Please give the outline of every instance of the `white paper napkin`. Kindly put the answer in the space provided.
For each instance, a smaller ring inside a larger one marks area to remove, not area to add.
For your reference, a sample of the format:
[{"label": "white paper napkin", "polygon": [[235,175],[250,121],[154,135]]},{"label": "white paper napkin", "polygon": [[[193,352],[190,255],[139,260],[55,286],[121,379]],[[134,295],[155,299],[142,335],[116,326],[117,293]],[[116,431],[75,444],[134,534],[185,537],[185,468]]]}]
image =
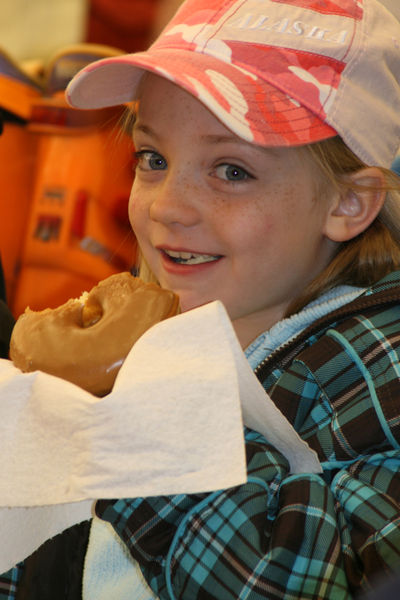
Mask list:
[{"label": "white paper napkin", "polygon": [[260,432],[288,458],[292,472],[320,472],[321,468],[315,455],[301,439],[268,397],[248,365],[223,305],[215,302],[159,323],[143,335],[133,347],[118,375],[113,391],[100,400],[69,382],[38,372],[24,375],[7,360],[0,361],[0,449],[1,453],[0,508],[0,539],[8,542],[0,548],[0,572],[4,572],[31,553],[45,540],[75,523],[90,517],[93,500],[99,498],[132,497],[202,492],[239,485],[246,480],[243,423]]}]

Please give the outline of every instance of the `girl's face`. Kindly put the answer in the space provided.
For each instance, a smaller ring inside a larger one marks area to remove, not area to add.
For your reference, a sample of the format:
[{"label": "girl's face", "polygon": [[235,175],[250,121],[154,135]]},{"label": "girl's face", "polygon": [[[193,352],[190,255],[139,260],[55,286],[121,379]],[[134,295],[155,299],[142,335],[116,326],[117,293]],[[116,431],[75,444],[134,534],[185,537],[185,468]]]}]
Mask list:
[{"label": "girl's face", "polygon": [[316,197],[316,187],[311,170],[299,150],[288,148],[262,148],[243,141],[224,126],[196,99],[167,80],[154,75],[147,75],[143,83],[133,135],[138,161],[129,207],[131,223],[146,261],[162,286],[178,293],[183,312],[217,299],[224,303],[243,346],[281,319],[290,303],[330,260],[336,246],[323,234],[330,203]]}]

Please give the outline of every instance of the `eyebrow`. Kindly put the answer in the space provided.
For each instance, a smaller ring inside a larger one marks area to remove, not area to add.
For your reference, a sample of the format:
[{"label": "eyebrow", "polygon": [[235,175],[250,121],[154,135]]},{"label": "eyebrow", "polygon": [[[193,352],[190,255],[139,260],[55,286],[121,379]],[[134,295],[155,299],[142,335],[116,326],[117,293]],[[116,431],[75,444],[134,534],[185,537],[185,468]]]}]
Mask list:
[{"label": "eyebrow", "polygon": [[227,143],[244,144],[249,143],[234,135],[230,135],[208,134],[204,135],[199,135],[200,139],[210,143]]},{"label": "eyebrow", "polygon": [[[241,145],[249,143],[234,135],[225,134],[205,134],[203,135],[199,135],[199,139],[211,144],[226,143],[233,143]],[[144,123],[140,123],[139,121],[135,121],[134,126],[134,131],[139,131],[143,133],[151,136],[155,138],[159,138],[158,133],[149,126]]]},{"label": "eyebrow", "polygon": [[262,146],[254,144],[239,137],[235,135],[230,135],[206,134],[199,137],[209,143],[215,144],[222,143],[232,143],[238,146],[245,146],[256,147],[260,150],[265,154],[273,157],[279,156],[278,147],[268,146]]},{"label": "eyebrow", "polygon": [[140,123],[139,121],[135,120],[133,127],[133,131],[139,131],[143,133],[151,136],[157,138],[159,137],[155,131],[150,127],[145,124]]},{"label": "eyebrow", "polygon": [[[233,134],[205,134],[203,135],[199,135],[199,139],[203,140],[207,143],[212,144],[232,143],[239,146],[248,145],[252,146],[251,142],[244,140]],[[152,128],[144,123],[140,123],[140,121],[135,121],[133,128],[135,130],[151,136],[158,140],[160,136]],[[266,154],[277,155],[277,148],[270,146],[265,147],[257,146],[260,149],[266,153]]]}]

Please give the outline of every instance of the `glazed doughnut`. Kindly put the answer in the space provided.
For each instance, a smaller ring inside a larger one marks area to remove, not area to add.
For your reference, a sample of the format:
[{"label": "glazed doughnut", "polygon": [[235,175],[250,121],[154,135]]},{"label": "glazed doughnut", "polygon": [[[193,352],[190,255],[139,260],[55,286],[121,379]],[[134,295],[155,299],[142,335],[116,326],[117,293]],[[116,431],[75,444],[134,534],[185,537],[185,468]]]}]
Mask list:
[{"label": "glazed doughnut", "polygon": [[178,313],[178,297],[171,291],[163,289],[153,283],[148,284],[127,272],[113,275],[102,281],[89,292],[85,292],[79,299],[72,299],[57,308],[33,311],[28,308],[17,320],[12,333],[10,347],[10,358],[16,366],[24,372],[39,370],[55,375],[76,384],[95,395],[104,396],[111,390],[118,372],[132,346],[141,335],[154,324]]}]

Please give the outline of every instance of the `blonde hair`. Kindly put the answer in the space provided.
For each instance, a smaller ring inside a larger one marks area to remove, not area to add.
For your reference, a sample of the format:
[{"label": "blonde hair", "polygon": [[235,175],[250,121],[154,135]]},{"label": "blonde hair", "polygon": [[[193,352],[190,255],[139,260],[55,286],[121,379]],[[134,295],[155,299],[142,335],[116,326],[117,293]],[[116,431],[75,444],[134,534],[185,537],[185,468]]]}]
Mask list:
[{"label": "blonde hair", "polygon": [[[300,294],[290,305],[285,316],[294,314],[323,293],[339,285],[345,284],[362,287],[368,287],[400,266],[400,177],[388,169],[380,168],[384,176],[386,196],[384,204],[378,216],[366,230],[355,238],[341,244],[331,262]],[[340,191],[350,190],[359,191],[361,187],[345,176],[356,172],[367,166],[349,149],[339,136],[337,136],[323,141],[300,147],[306,159],[310,161],[316,171],[319,195],[329,194],[333,186]],[[140,260],[139,276],[146,281],[157,281],[142,256]]]},{"label": "blonde hair", "polygon": [[138,276],[144,281],[148,283],[152,282],[157,283],[159,283],[157,279],[151,270],[144,258],[142,253],[139,250],[139,265]]},{"label": "blonde hair", "polygon": [[[385,202],[379,214],[369,227],[356,237],[340,245],[336,254],[327,267],[312,281],[308,284],[302,292],[289,306],[286,316],[294,314],[323,293],[339,285],[345,284],[362,287],[368,287],[400,266],[400,178],[391,170],[379,167],[384,176]],[[336,137],[302,147],[317,167],[322,193],[328,193],[328,185],[332,185],[340,191],[352,190],[356,192],[366,188],[351,182],[352,180],[345,176],[367,167],[347,146],[340,137]]]}]

